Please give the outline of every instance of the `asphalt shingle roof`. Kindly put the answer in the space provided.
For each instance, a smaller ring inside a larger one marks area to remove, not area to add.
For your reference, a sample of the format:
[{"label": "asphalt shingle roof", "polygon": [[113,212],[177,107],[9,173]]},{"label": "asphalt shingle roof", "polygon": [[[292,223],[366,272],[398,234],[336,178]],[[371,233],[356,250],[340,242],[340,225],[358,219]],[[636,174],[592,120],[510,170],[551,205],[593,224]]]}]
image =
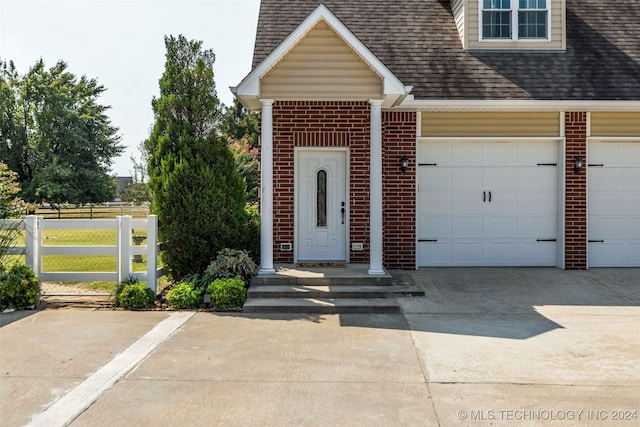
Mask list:
[{"label": "asphalt shingle roof", "polygon": [[414,86],[413,93],[416,99],[528,99],[551,100],[640,100],[640,0],[619,0],[613,3],[599,0],[567,0],[567,52],[464,52],[451,12],[450,1],[430,0],[262,0],[257,32],[253,63],[254,68],[297,27],[321,2],[392,71],[404,84]]}]

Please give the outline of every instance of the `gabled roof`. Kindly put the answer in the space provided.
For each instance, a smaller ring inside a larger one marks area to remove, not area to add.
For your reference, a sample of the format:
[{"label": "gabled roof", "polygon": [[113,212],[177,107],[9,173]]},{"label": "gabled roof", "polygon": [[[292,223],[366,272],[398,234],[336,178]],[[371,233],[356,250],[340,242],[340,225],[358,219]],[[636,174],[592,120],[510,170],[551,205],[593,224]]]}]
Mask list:
[{"label": "gabled roof", "polygon": [[621,0],[611,3],[598,0],[567,0],[567,52],[464,52],[448,0],[261,0],[253,64],[257,68],[279,44],[322,3],[345,25],[348,30],[402,82],[413,87],[412,93],[416,100],[617,100],[640,101],[640,2],[636,0]]},{"label": "gabled roof", "polygon": [[354,36],[332,12],[320,3],[310,14],[306,15],[280,40],[272,48],[265,52],[265,56],[256,64],[250,74],[236,87],[231,89],[248,107],[256,109],[260,104],[258,100],[260,93],[260,79],[264,76],[284,58],[304,37],[310,31],[321,21],[326,22],[329,26],[377,75],[381,76],[383,83],[383,93],[388,106],[403,99],[411,88],[406,87],[359,39]]}]

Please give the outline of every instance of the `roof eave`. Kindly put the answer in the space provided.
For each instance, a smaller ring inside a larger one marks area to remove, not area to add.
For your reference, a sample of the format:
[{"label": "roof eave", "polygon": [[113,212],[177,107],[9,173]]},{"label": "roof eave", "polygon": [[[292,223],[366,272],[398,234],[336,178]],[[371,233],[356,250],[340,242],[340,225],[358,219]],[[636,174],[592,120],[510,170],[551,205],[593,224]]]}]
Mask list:
[{"label": "roof eave", "polygon": [[495,112],[499,111],[526,112],[561,112],[580,111],[590,112],[594,111],[603,112],[633,112],[640,111],[640,100],[476,100],[472,99],[466,100],[448,100],[444,99],[438,100],[417,100],[412,97],[407,97],[404,101],[395,107],[397,109],[421,111],[444,112]]}]

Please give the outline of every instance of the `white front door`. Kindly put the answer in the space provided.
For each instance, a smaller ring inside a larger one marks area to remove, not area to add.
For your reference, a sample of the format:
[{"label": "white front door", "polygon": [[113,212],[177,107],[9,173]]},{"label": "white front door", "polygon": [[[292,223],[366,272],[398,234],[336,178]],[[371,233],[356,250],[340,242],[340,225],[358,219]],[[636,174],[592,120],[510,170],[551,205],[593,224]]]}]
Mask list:
[{"label": "white front door", "polygon": [[463,141],[421,141],[419,149],[418,198],[418,266],[555,266],[557,261],[558,183],[558,147],[555,141],[516,141],[499,142]]},{"label": "white front door", "polygon": [[301,150],[297,152],[296,174],[297,260],[310,261],[346,261],[346,235],[348,211],[348,204],[346,198],[346,151],[311,151]]},{"label": "white front door", "polygon": [[589,144],[588,189],[588,267],[640,267],[640,142],[596,142]]}]

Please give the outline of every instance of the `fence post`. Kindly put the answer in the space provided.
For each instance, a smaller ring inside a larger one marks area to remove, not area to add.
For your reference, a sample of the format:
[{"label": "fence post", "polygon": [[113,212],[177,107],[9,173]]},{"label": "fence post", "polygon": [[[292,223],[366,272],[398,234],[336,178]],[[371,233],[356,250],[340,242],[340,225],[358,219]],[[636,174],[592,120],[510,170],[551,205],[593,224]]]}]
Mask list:
[{"label": "fence post", "polygon": [[39,275],[38,262],[38,250],[39,246],[38,237],[38,218],[34,215],[27,215],[25,221],[25,257],[26,265],[29,266],[35,275]]},{"label": "fence post", "polygon": [[132,239],[132,220],[131,216],[117,216],[118,227],[117,250],[118,255],[117,268],[117,272],[118,282],[120,283],[127,279],[132,273],[131,249]]},{"label": "fence post", "polygon": [[157,291],[157,239],[158,219],[157,215],[147,215],[147,286],[156,293]]}]

